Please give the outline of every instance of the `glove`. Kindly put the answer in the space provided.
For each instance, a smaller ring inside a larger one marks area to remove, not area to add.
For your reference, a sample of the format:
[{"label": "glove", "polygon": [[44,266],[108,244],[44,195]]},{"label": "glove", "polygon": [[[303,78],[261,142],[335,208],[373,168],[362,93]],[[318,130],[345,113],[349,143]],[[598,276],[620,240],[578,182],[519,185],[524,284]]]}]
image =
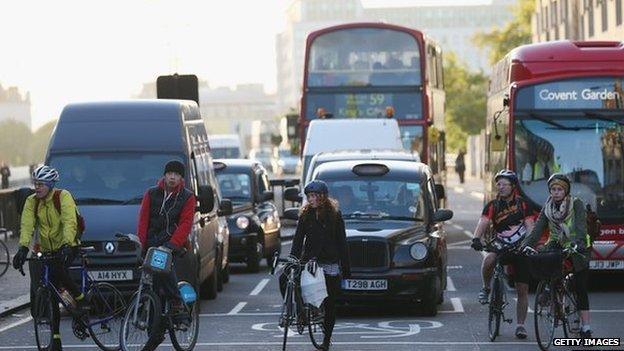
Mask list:
[{"label": "glove", "polygon": [[162,246],[172,251],[174,254],[178,252],[179,251],[178,247],[169,241],[166,241]]},{"label": "glove", "polygon": [[20,246],[16,254],[14,255],[13,260],[13,265],[14,269],[19,270],[23,267],[24,264],[29,250],[28,247],[22,246]]},{"label": "glove", "polygon": [[476,251],[482,251],[483,249],[483,245],[480,239],[476,237],[472,239],[471,249],[472,248]]},{"label": "glove", "polygon": [[66,244],[64,244],[59,250],[62,257],[62,260],[65,266],[69,266],[72,262],[74,257],[74,252],[72,247]]}]

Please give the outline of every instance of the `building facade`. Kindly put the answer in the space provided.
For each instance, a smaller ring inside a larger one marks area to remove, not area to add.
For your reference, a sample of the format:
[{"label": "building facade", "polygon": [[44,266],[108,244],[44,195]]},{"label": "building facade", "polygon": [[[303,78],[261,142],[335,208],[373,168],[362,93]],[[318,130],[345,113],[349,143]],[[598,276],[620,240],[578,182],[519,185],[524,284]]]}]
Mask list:
[{"label": "building facade", "polygon": [[4,121],[11,120],[23,123],[30,129],[32,125],[30,94],[27,92],[23,98],[17,87],[11,87],[4,89],[0,84],[0,123]]},{"label": "building facade", "polygon": [[516,0],[494,0],[488,5],[460,6],[442,6],[365,8],[359,0],[293,0],[287,11],[287,23],[285,31],[277,35],[276,45],[277,61],[277,91],[279,112],[284,113],[291,108],[298,109],[303,77],[305,43],[308,33],[332,25],[351,22],[381,21],[421,30],[438,42],[444,52],[453,52],[472,69],[489,72],[489,65],[486,52],[482,51],[473,44],[472,39],[477,32],[490,30],[494,27],[502,26],[512,18],[511,6],[515,4]]},{"label": "building facade", "polygon": [[536,0],[536,10],[532,20],[533,42],[538,42],[567,39],[572,40],[582,40],[586,41],[593,40],[611,40],[620,41],[624,40],[624,0]]}]

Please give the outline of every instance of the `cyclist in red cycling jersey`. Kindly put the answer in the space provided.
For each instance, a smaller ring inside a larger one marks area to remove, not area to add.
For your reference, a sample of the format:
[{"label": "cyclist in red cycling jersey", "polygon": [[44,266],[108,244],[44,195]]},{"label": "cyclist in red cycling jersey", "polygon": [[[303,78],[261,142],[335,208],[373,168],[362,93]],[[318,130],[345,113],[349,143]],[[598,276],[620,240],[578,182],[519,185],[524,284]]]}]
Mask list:
[{"label": "cyclist in red cycling jersey", "polygon": [[[472,242],[471,247],[478,251],[484,250],[481,239],[492,224],[493,233],[498,239],[510,245],[519,244],[526,234],[532,230],[535,221],[530,215],[528,203],[518,194],[518,179],[516,174],[512,171],[504,169],[497,173],[494,179],[498,191],[497,198],[489,202],[485,207],[476,228]],[[513,265],[515,286],[517,294],[517,322],[515,334],[517,338],[522,339],[527,338],[527,332],[524,326],[528,308],[529,271],[522,255],[511,255],[505,263]],[[488,253],[484,258],[482,264],[482,273],[483,287],[479,295],[479,302],[484,303],[488,302],[490,281],[492,276],[496,258],[496,253]]]}]

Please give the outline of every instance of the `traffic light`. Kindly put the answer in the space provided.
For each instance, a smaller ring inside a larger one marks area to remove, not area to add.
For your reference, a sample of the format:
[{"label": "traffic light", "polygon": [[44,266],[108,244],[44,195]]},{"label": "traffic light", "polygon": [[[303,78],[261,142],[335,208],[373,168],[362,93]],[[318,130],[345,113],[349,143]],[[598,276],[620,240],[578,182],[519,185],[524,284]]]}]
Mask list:
[{"label": "traffic light", "polygon": [[181,75],[176,74],[172,75],[159,76],[157,79],[157,99],[177,99],[194,100],[199,106],[198,83],[198,78],[194,75]]}]

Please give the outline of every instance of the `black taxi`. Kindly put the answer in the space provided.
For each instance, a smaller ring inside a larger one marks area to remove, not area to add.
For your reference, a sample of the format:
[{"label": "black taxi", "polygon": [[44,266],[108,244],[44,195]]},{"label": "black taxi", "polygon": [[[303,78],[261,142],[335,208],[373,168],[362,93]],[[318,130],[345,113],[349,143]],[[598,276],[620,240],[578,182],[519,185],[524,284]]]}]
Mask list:
[{"label": "black taxi", "polygon": [[427,315],[436,315],[438,304],[443,301],[443,291],[446,286],[447,264],[447,245],[443,222],[452,218],[452,211],[439,208],[439,197],[443,197],[444,189],[435,183],[430,168],[423,163],[411,161],[372,160],[331,161],[320,165],[311,178],[325,181],[329,188],[329,196],[337,199],[345,224],[351,269],[351,277],[342,280],[342,298],[346,303],[378,301],[418,302]]},{"label": "black taxi", "polygon": [[279,214],[273,201],[274,195],[271,190],[267,172],[260,162],[255,160],[239,159],[216,159],[213,163],[221,194],[225,198],[231,200],[234,212],[227,219],[230,237],[228,258],[230,262],[245,262],[249,271],[258,272],[262,258],[270,260],[275,252],[281,252],[281,224]]}]

